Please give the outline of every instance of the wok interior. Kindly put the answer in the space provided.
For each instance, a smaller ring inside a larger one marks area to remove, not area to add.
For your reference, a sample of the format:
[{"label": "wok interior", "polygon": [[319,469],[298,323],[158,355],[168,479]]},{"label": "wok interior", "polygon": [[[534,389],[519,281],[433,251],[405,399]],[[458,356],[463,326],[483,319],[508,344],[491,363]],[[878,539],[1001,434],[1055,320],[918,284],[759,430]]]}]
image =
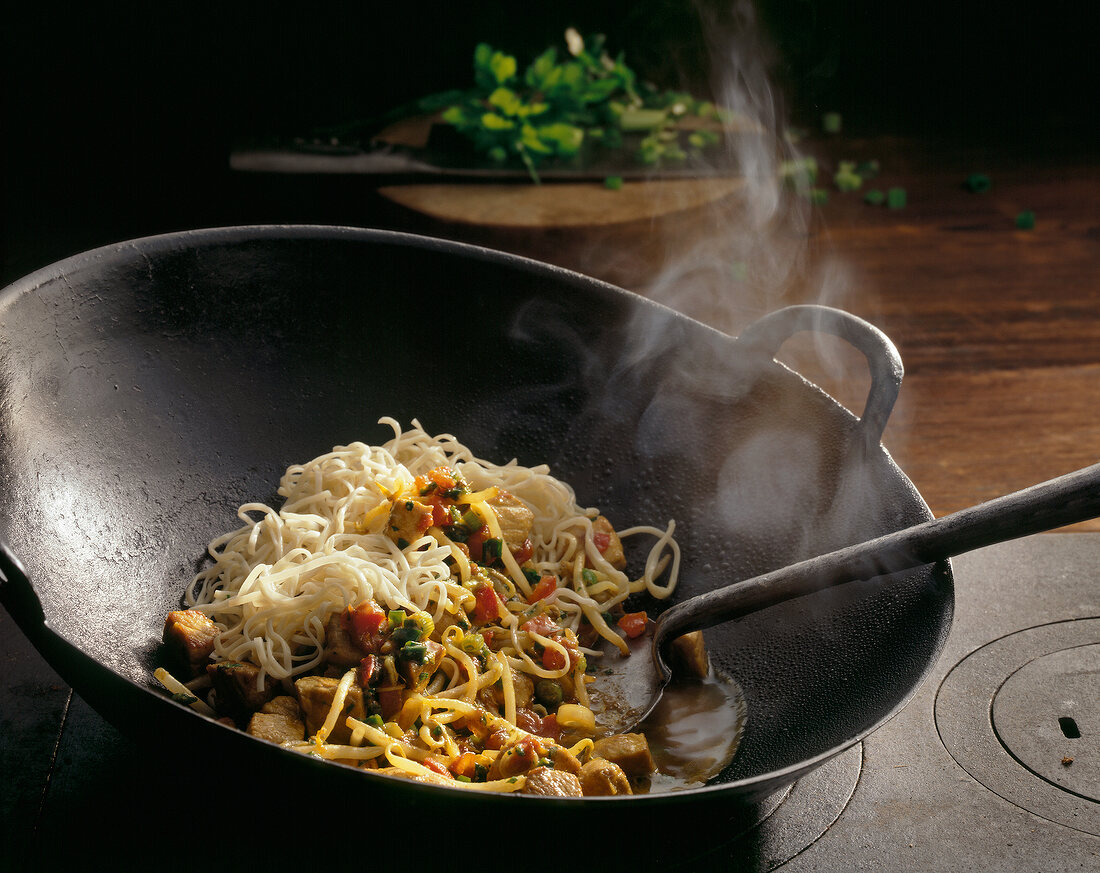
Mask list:
[{"label": "wok interior", "polygon": [[[146,240],[65,262],[10,289],[2,308],[0,473],[11,486],[0,533],[27,567],[50,627],[94,659],[143,687],[149,687],[164,613],[176,607],[211,538],[237,525],[236,508],[245,501],[275,501],[274,487],[286,467],[353,440],[383,441],[382,414],[454,434],[488,460],[544,463],[620,527],[675,519],[684,560],[679,598],[929,517],[922,500],[884,452],[862,453],[853,417],[800,378],[773,363],[748,359],[730,339],[618,289],[530,262],[438,242],[368,231],[269,228],[201,232]],[[748,697],[749,719],[741,750],[721,781],[739,781],[791,768],[837,748],[872,729],[908,698],[941,647],[953,601],[947,566],[825,592],[707,632],[714,663],[741,682]]]}]

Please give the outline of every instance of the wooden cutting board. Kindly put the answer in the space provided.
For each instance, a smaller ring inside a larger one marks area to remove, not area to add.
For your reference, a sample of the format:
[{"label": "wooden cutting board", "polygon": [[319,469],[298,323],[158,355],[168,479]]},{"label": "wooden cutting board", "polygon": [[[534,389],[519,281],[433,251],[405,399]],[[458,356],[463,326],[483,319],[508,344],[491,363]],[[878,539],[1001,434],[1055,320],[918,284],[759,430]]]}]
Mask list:
[{"label": "wooden cutting board", "polygon": [[[526,229],[603,227],[665,217],[710,205],[738,192],[745,183],[740,177],[627,181],[619,190],[611,190],[598,182],[511,183],[507,184],[449,184],[431,183],[384,186],[378,189],[379,195],[396,205],[437,221],[482,227],[521,228]],[[430,119],[414,118],[395,123],[377,136],[379,140],[414,147],[424,147],[430,128]]]}]

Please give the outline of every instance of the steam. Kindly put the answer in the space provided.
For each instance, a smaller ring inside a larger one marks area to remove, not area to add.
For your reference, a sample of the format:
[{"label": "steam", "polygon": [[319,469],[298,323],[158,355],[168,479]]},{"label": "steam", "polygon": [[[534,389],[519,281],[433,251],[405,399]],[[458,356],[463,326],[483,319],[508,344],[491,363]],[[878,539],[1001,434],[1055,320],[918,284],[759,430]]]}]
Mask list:
[{"label": "steam", "polygon": [[808,198],[784,181],[783,169],[802,157],[788,137],[782,97],[772,83],[773,53],[760,28],[752,2],[737,0],[724,12],[700,4],[699,11],[712,60],[714,102],[732,112],[723,139],[732,164],[741,169],[741,186],[735,194],[711,202],[693,237],[684,236],[682,249],[670,246],[669,258],[645,295],[733,335],[760,316],[793,301],[795,294],[803,294],[807,281],[819,283],[818,293],[809,295],[834,306],[842,295],[843,278],[836,270],[824,277],[809,278],[808,242],[812,208]]}]

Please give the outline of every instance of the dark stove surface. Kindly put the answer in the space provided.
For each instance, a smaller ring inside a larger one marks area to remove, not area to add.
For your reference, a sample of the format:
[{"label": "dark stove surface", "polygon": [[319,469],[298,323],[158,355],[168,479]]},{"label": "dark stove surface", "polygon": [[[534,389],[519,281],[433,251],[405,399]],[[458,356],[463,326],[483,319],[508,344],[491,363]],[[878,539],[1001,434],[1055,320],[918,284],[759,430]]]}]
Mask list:
[{"label": "dark stove surface", "polygon": [[[954,559],[957,605],[951,636],[936,669],[905,710],[861,744],[795,786],[753,833],[690,861],[690,868],[793,871],[924,870],[947,871],[1000,870],[1057,871],[1100,870],[1100,537],[1095,534],[1047,534],[989,548]],[[786,804],[796,804],[811,814],[783,815]],[[792,835],[791,819],[801,822],[803,844]]]},{"label": "dark stove surface", "polygon": [[[678,853],[677,869],[757,871],[1006,870],[1053,871],[1100,870],[1100,534],[1046,534],[992,547],[955,559],[957,611],[949,642],[934,672],[906,709],[872,736],[757,808],[730,814],[729,827]],[[54,678],[5,613],[0,613],[0,646],[3,656],[0,811],[5,845],[0,870],[23,856],[33,859],[87,835],[106,807],[117,842],[129,821],[149,823],[148,799],[157,795],[162,774],[135,760],[122,736]],[[164,843],[188,838],[178,822],[165,822]],[[132,841],[147,846],[162,839],[145,835]]]}]

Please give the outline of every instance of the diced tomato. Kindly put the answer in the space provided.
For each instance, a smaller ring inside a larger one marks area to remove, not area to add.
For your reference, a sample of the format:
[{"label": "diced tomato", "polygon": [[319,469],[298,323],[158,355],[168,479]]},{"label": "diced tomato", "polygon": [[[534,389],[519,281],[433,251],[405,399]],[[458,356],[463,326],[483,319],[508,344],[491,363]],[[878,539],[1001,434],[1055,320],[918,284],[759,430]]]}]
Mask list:
[{"label": "diced tomato", "polygon": [[447,466],[440,466],[426,473],[416,477],[415,484],[418,493],[422,493],[425,489],[434,484],[439,490],[445,492],[455,489],[457,482],[455,470]]},{"label": "diced tomato", "polygon": [[487,624],[500,619],[501,600],[492,585],[484,583],[476,586],[474,592],[476,603],[474,614],[475,621],[480,624]]},{"label": "diced tomato", "polygon": [[531,542],[530,538],[526,538],[521,546],[512,552],[513,556],[518,564],[522,564],[530,560],[534,552],[533,544]]},{"label": "diced tomato", "polygon": [[548,637],[561,631],[561,627],[546,613],[543,613],[525,622],[521,626],[521,630],[537,633]]},{"label": "diced tomato", "polygon": [[553,648],[547,648],[543,650],[542,659],[542,664],[545,669],[552,670],[558,670],[565,666],[565,660],[560,651]]},{"label": "diced tomato", "polygon": [[387,619],[387,613],[371,599],[353,607],[349,607],[342,616],[342,623],[352,637],[356,646],[365,653],[377,653],[385,638],[385,630]]},{"label": "diced tomato", "polygon": [[431,520],[433,525],[440,526],[449,522],[450,518],[448,510],[448,506],[444,503],[442,499],[436,499],[431,502],[432,508],[432,513]]},{"label": "diced tomato", "polygon": [[433,771],[441,775],[452,777],[452,774],[445,764],[437,759],[432,757],[426,757],[423,761],[424,766]]},{"label": "diced tomato", "polygon": [[636,638],[645,633],[647,622],[647,614],[645,611],[624,614],[617,622],[619,627],[628,638]]},{"label": "diced tomato", "polygon": [[552,713],[541,719],[541,728],[537,733],[541,736],[549,738],[557,741],[560,737],[561,733],[561,729],[557,721],[556,714]]},{"label": "diced tomato", "polygon": [[381,661],[376,655],[372,654],[361,660],[359,671],[359,683],[364,689],[376,681],[381,671]]},{"label": "diced tomato", "polygon": [[463,776],[472,779],[475,775],[476,754],[469,752],[465,752],[454,759],[450,765],[450,771],[457,776]]},{"label": "diced tomato", "polygon": [[543,575],[535,586],[529,599],[529,603],[534,603],[549,596],[556,590],[558,586],[556,577],[549,575]]},{"label": "diced tomato", "polygon": [[481,563],[483,556],[483,545],[488,535],[487,529],[485,527],[469,536],[466,543],[470,558],[476,562]]},{"label": "diced tomato", "polygon": [[599,552],[604,553],[612,541],[609,533],[601,531],[593,531],[593,542]]},{"label": "diced tomato", "polygon": [[378,633],[383,624],[387,621],[387,613],[376,603],[372,600],[368,600],[355,607],[349,609],[347,615],[350,625],[350,630],[356,635]]},{"label": "diced tomato", "polygon": [[481,634],[487,646],[491,646],[493,635],[491,631],[487,630],[483,630]]}]

